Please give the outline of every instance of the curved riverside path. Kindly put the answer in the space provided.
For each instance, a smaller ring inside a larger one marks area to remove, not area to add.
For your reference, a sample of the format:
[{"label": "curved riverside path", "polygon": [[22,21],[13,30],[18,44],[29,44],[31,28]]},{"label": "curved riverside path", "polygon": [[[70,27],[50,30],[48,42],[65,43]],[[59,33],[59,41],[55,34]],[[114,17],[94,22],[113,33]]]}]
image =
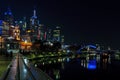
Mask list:
[{"label": "curved riverside path", "polygon": [[4,73],[2,76],[1,78],[0,76],[0,80],[17,80],[17,75],[15,74],[17,74],[18,60],[18,55],[16,55],[12,60],[8,67],[8,68]]},{"label": "curved riverside path", "polygon": [[25,57],[24,59],[22,55],[18,53],[15,57],[15,59],[14,57],[10,65],[9,66],[8,70],[7,70],[6,74],[4,74],[0,80],[54,80],[51,78],[45,73],[41,70],[37,68],[36,68],[31,64],[33,63],[30,63]]}]

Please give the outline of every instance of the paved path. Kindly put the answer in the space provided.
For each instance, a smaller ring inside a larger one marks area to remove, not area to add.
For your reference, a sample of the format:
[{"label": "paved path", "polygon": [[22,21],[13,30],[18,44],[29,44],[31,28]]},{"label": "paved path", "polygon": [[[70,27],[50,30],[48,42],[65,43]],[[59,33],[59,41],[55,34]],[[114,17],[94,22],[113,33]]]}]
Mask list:
[{"label": "paved path", "polygon": [[17,71],[17,65],[18,61],[17,63],[18,57],[17,55],[14,59],[13,57],[11,64],[9,68],[10,68],[10,70],[5,80],[16,80],[16,79],[17,75],[16,77]]},{"label": "paved path", "polygon": [[19,55],[19,64],[20,76],[20,80],[35,80],[33,75],[32,75],[30,71],[24,62],[23,59],[22,55]]},{"label": "paved path", "polygon": [[1,80],[54,80],[52,79],[45,73],[41,70],[37,68],[36,68],[30,63],[29,63],[27,59],[23,58],[24,57],[20,54],[18,54],[14,57],[16,58],[13,58],[13,59],[9,68],[10,68],[10,72],[9,70],[8,75],[5,76],[8,76]]}]

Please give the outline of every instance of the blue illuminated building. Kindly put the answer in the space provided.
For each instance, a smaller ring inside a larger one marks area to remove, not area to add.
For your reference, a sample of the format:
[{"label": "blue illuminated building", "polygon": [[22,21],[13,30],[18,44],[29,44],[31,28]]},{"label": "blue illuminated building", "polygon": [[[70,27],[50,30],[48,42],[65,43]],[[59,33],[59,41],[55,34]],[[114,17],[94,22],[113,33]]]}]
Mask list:
[{"label": "blue illuminated building", "polygon": [[0,20],[0,26],[2,26],[3,22],[4,21]]},{"label": "blue illuminated building", "polygon": [[9,23],[9,25],[13,25],[14,23],[13,19],[13,15],[10,8],[8,7],[7,11],[4,13],[5,19],[4,17],[4,21]]},{"label": "blue illuminated building", "polygon": [[36,14],[36,10],[34,8],[33,12],[33,16],[30,18],[30,22],[29,27],[26,28],[29,30],[30,30],[29,36],[30,34],[32,41],[35,41],[37,39],[38,33],[39,29],[38,31],[39,27],[39,21]]},{"label": "blue illuminated building", "polygon": [[4,21],[0,20],[0,37],[2,34],[2,28],[3,22]]},{"label": "blue illuminated building", "polygon": [[36,30],[38,28],[39,22],[37,19],[36,10],[34,8],[33,13],[33,15],[30,19],[30,29]]}]

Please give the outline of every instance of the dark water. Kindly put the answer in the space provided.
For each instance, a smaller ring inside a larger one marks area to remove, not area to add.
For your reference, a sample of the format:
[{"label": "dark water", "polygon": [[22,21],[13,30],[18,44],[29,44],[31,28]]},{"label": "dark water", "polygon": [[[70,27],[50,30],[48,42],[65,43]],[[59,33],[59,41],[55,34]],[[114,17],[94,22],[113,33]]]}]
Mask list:
[{"label": "dark water", "polygon": [[33,62],[38,65],[36,66],[38,67],[48,74],[50,76],[55,80],[104,80],[113,79],[111,80],[115,79],[116,80],[120,78],[119,71],[120,73],[120,61],[118,60],[112,60],[110,57],[106,58],[102,58],[98,55],[97,57],[86,57],[86,59],[76,58],[67,57],[63,57],[47,58],[42,58]]}]

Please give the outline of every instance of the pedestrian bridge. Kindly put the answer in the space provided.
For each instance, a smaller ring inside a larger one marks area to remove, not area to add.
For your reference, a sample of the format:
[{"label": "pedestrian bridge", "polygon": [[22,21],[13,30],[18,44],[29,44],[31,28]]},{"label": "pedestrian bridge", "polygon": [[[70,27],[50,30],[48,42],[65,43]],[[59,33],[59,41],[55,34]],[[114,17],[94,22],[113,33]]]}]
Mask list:
[{"label": "pedestrian bridge", "polygon": [[101,50],[98,48],[96,47],[98,46],[91,45],[88,45],[84,46],[80,48],[75,52],[79,54],[83,52],[85,52],[87,53],[88,52],[97,54],[95,53],[105,53],[103,52],[108,53],[112,53],[113,54],[117,52],[117,50]]},{"label": "pedestrian bridge", "polygon": [[9,65],[7,70],[0,79],[1,80],[54,80],[44,72],[41,70],[33,66],[32,63],[28,62],[28,60],[24,58],[23,57],[21,54],[17,54],[12,60],[10,65]]}]

